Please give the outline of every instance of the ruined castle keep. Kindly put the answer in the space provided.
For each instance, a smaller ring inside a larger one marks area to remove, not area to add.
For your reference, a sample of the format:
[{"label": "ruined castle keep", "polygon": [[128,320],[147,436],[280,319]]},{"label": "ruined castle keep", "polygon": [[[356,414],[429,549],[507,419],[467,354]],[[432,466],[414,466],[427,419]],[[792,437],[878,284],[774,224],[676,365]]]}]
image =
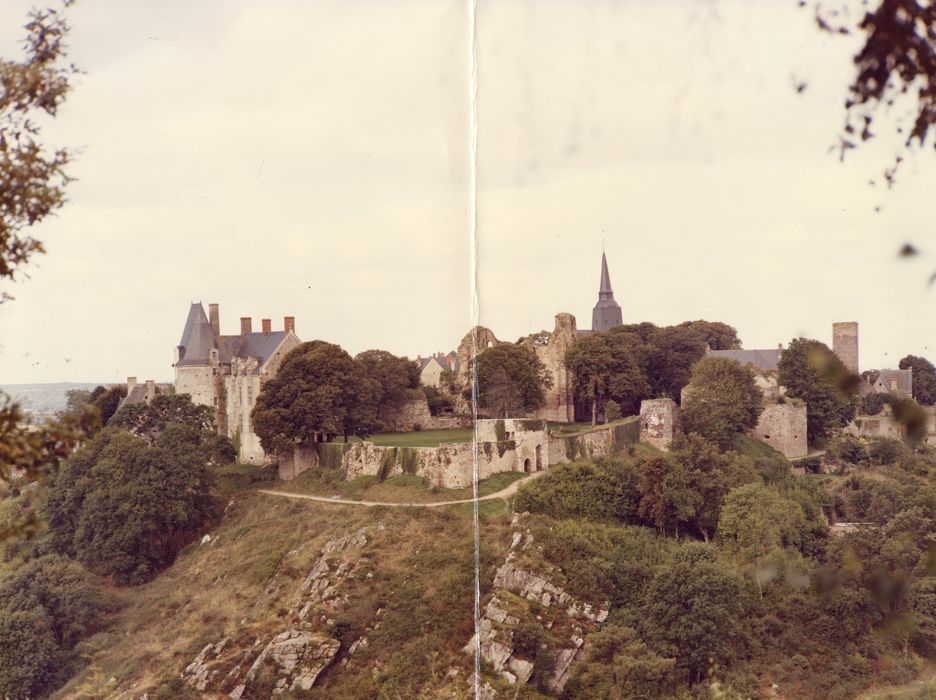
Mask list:
[{"label": "ruined castle keep", "polygon": [[179,344],[175,349],[175,392],[190,394],[192,402],[213,407],[218,432],[231,438],[238,453],[238,460],[245,463],[264,464],[265,458],[259,438],[253,431],[250,415],[263,384],[276,373],[285,355],[301,342],[295,332],[295,318],[290,316],[284,318],[283,330],[272,331],[271,319],[262,319],[260,332],[253,332],[251,317],[240,318],[240,333],[236,335],[221,335],[218,304],[210,304],[207,316],[201,303],[192,303]]}]

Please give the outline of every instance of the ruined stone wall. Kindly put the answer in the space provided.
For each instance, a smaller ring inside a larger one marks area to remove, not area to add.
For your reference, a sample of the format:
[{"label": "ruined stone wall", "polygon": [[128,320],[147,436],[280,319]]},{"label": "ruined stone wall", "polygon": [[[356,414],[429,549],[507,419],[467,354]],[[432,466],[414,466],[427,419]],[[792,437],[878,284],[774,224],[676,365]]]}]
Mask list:
[{"label": "ruined stone wall", "polygon": [[407,402],[397,410],[391,411],[381,411],[378,417],[383,424],[383,432],[408,432],[422,430],[443,430],[470,427],[472,423],[470,416],[432,416],[425,396],[420,391],[420,396]]},{"label": "ruined stone wall", "polygon": [[781,404],[777,403],[766,405],[761,414],[758,422],[752,433],[756,438],[766,443],[788,458],[802,457],[808,455],[807,434],[807,414],[805,405],[796,405],[791,402]]},{"label": "ruined stone wall", "polygon": [[563,436],[549,433],[549,447],[550,465],[581,460],[590,460],[620,454],[640,440],[640,425],[638,420],[630,420],[600,428],[574,436]]},{"label": "ruined stone wall", "polygon": [[671,398],[645,400],[641,402],[640,411],[640,440],[647,442],[661,450],[668,450],[670,445],[678,430],[678,416],[676,404]]},{"label": "ruined stone wall", "polygon": [[485,450],[491,449],[483,445],[497,445],[506,442],[516,456],[516,471],[538,471],[547,467],[550,463],[548,448],[547,424],[544,420],[534,419],[481,419],[476,422],[476,438]]},{"label": "ruined stone wall", "polygon": [[535,417],[551,421],[568,422],[574,421],[574,410],[572,394],[572,377],[565,363],[566,353],[576,340],[576,318],[570,313],[558,313],[555,318],[555,325],[552,333],[535,334],[524,339],[524,344],[531,348],[546,369],[552,381],[552,386],[544,391],[545,397],[544,406],[537,410]]},{"label": "ruined stone wall", "polygon": [[858,437],[869,439],[878,438],[903,439],[905,432],[903,426],[890,415],[881,414],[874,416],[859,416],[845,428],[845,431]]}]

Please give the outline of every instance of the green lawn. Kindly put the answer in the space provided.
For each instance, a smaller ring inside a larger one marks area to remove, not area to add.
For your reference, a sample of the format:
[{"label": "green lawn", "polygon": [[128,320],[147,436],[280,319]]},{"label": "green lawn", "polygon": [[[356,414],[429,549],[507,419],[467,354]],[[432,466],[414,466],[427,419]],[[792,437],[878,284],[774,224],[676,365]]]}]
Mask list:
[{"label": "green lawn", "polygon": [[752,459],[767,458],[773,458],[786,459],[782,454],[767,444],[749,435],[742,435],[738,440],[737,451],[746,456]]},{"label": "green lawn", "polygon": [[[276,483],[273,489],[327,497],[338,496],[345,499],[392,502],[433,502],[468,499],[472,497],[472,488],[452,489],[430,487],[421,477],[405,474],[393,476],[380,483],[375,476],[370,475],[351,480],[343,481],[339,470],[309,469],[290,481]],[[526,474],[522,472],[504,472],[480,481],[478,485],[479,497],[499,491]]]},{"label": "green lawn", "polygon": [[628,416],[614,422],[594,425],[589,422],[568,423],[552,422],[548,422],[548,428],[552,434],[562,437],[571,437],[595,431],[608,429],[616,426],[623,425],[635,422],[639,420],[639,416]]}]

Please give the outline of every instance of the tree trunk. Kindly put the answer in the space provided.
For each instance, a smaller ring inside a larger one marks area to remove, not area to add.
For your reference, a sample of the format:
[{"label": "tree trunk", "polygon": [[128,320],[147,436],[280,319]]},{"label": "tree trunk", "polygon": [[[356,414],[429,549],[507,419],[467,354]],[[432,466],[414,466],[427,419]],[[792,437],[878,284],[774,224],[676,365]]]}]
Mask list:
[{"label": "tree trunk", "polygon": [[593,398],[592,405],[592,418],[591,423],[594,427],[597,423],[597,400]]}]

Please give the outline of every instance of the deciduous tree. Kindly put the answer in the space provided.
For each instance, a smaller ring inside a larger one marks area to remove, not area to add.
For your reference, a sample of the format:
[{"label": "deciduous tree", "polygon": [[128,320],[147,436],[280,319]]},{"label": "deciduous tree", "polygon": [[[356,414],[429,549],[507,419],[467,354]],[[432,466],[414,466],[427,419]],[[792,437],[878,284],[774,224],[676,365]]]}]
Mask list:
[{"label": "deciduous tree", "polygon": [[691,379],[685,390],[685,395],[681,408],[681,415],[687,432],[695,432],[714,442],[724,451],[735,447],[738,437],[754,428],[763,409],[763,396],[755,381],[754,373],[749,367],[731,359],[719,357],[704,357],[693,366]]},{"label": "deciduous tree", "polygon": [[479,405],[498,416],[508,417],[523,413],[531,413],[543,405],[545,401],[544,390],[552,385],[551,378],[542,363],[532,350],[521,344],[502,343],[484,350],[476,359],[478,394]]}]

